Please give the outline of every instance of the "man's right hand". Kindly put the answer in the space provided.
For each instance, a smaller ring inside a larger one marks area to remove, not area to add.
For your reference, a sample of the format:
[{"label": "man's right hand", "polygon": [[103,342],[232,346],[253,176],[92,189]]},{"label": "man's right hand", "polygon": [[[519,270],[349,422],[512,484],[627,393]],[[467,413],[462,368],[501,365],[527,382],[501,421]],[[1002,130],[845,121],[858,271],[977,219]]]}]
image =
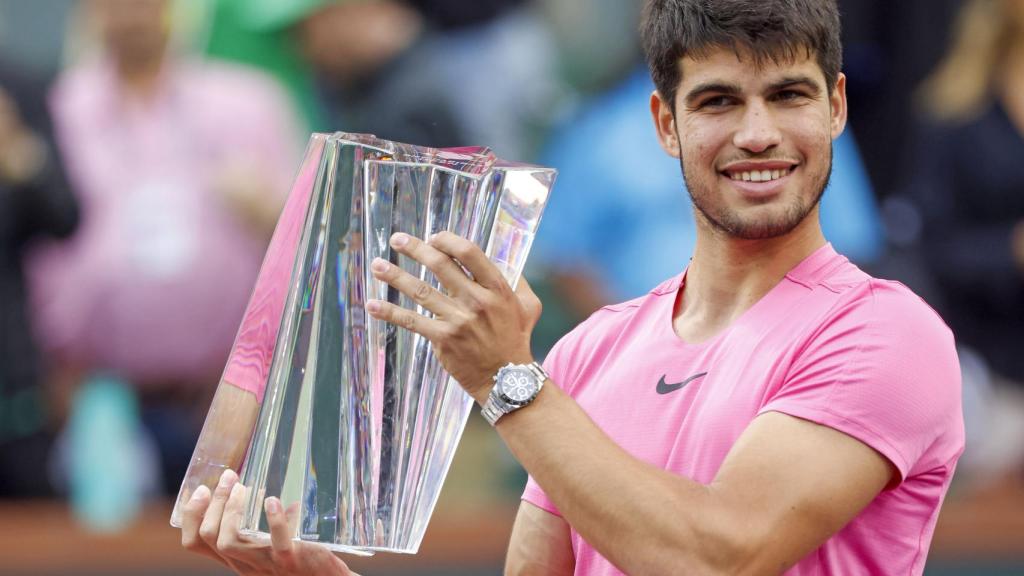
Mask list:
[{"label": "man's right hand", "polygon": [[285,576],[357,576],[327,548],[318,544],[292,540],[298,513],[298,507],[284,509],[279,499],[271,497],[265,501],[266,515],[271,536],[271,544],[252,540],[239,533],[239,527],[245,503],[246,489],[232,470],[226,470],[212,494],[204,485],[197,489],[183,509],[182,524],[182,544],[187,550],[209,556],[244,576],[269,574]]}]

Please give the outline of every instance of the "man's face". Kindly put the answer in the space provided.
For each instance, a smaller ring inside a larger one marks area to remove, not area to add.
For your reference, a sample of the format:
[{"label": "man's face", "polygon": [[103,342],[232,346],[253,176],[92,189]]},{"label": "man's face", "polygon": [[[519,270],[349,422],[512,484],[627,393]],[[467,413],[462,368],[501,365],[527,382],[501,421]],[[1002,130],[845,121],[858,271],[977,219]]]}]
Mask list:
[{"label": "man's face", "polygon": [[680,161],[686,183],[700,221],[731,237],[752,240],[783,236],[813,215],[831,172],[831,141],[841,133],[846,119],[845,79],[841,74],[835,89],[829,94],[823,74],[812,56],[802,54],[792,62],[767,62],[758,67],[750,57],[739,58],[731,49],[714,49],[705,59],[685,58],[680,62],[682,77],[675,100],[675,114],[656,94],[651,101],[663,148]]}]

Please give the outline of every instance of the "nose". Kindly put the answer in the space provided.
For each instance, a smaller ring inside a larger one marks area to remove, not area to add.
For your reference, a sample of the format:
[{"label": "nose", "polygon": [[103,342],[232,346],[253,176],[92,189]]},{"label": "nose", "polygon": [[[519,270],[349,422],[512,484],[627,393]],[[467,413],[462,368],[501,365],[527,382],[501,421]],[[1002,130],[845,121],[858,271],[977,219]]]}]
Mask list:
[{"label": "nose", "polygon": [[778,145],[781,140],[781,133],[774,117],[771,112],[762,102],[750,102],[739,120],[740,124],[734,135],[734,144],[738,147],[753,153],[760,153]]}]

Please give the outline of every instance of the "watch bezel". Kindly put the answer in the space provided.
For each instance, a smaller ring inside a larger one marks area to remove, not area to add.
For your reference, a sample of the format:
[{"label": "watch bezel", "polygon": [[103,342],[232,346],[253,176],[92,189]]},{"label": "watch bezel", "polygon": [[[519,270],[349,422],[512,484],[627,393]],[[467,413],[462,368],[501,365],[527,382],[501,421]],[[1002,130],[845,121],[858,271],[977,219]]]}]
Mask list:
[{"label": "watch bezel", "polygon": [[[539,393],[543,383],[532,370],[530,370],[529,365],[516,365],[510,364],[500,368],[495,378],[495,388],[499,399],[504,403],[512,407],[522,407],[527,405],[533,401]],[[505,393],[505,387],[508,375],[522,373],[528,378],[531,383],[532,390],[530,396],[523,400],[516,400],[512,398]]]}]

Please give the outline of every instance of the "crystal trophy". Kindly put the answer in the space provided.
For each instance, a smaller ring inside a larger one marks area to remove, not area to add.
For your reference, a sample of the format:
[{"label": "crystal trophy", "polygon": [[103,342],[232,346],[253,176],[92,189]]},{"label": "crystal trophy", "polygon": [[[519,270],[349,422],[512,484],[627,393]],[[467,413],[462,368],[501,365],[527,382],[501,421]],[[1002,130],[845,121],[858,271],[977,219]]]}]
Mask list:
[{"label": "crystal trophy", "polygon": [[418,550],[473,403],[439,363],[425,337],[368,316],[364,306],[368,299],[381,299],[429,315],[409,298],[372,277],[368,264],[379,256],[438,288],[440,283],[426,267],[391,250],[388,241],[393,233],[402,232],[424,239],[442,231],[451,231],[479,245],[514,288],[522,270],[556,174],[553,169],[503,161],[486,148],[435,149],[383,140],[368,134],[313,134],[273,236],[173,512],[171,523],[180,527],[181,507],[201,484],[213,489],[224,469],[240,470],[241,481],[248,489],[242,532],[256,538],[269,538],[262,503],[267,496],[278,496],[293,519],[294,537],[351,553],[371,554],[377,551],[414,553]]}]

